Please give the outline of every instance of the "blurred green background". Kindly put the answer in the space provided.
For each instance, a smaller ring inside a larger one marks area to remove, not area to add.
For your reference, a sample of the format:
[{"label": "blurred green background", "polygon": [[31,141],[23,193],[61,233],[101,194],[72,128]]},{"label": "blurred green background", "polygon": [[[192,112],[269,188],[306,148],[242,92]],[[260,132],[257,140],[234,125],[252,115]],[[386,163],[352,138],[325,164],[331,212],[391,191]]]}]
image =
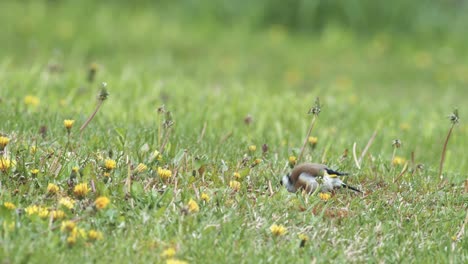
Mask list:
[{"label": "blurred green background", "polygon": [[[239,146],[256,141],[265,141],[273,146],[286,139],[291,143],[282,150],[286,156],[290,146],[300,146],[309,118],[305,113],[318,95],[323,103],[323,128],[316,133],[331,144],[335,135],[343,143],[336,148],[335,156],[356,141],[363,146],[376,127],[384,127],[374,147],[391,153],[391,139],[401,138],[408,147],[404,150],[407,158],[413,149],[436,167],[443,138],[449,124],[447,117],[454,108],[459,108],[462,118],[468,110],[468,50],[463,30],[468,21],[466,1],[245,1],[184,1],[1,1],[0,6],[0,23],[3,27],[0,36],[0,97],[13,99],[13,109],[28,94],[38,95],[52,112],[60,108],[62,116],[84,119],[95,103],[91,98],[96,94],[101,81],[108,82],[111,96],[100,125],[117,121],[116,126],[151,126],[157,107],[165,103],[172,110],[180,127],[176,135],[186,146],[198,137],[205,121],[215,124],[208,135],[214,138],[233,130]],[[467,127],[462,123],[460,131],[454,134],[455,153],[465,153]],[[96,81],[91,87],[86,86],[87,71],[91,62],[99,65]],[[247,136],[242,121],[250,113],[255,119],[254,133]],[[467,162],[451,159],[449,154],[448,167],[456,171],[467,166]],[[427,151],[427,146],[436,146],[437,151]],[[329,130],[350,134],[334,135]]]}]

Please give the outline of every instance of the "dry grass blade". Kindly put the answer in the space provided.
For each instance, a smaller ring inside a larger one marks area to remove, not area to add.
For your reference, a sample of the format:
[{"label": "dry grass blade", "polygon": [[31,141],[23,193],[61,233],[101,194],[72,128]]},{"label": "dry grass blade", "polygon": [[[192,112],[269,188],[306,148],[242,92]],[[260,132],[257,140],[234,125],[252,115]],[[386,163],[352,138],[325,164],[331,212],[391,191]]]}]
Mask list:
[{"label": "dry grass blade", "polygon": [[361,169],[360,164],[357,158],[356,151],[356,142],[354,142],[353,147],[353,157],[357,168],[360,169]]},{"label": "dry grass blade", "polygon": [[374,141],[377,134],[377,130],[375,130],[368,142],[366,146],[361,154],[359,159],[358,162],[360,165],[361,163],[363,158],[371,146]]}]

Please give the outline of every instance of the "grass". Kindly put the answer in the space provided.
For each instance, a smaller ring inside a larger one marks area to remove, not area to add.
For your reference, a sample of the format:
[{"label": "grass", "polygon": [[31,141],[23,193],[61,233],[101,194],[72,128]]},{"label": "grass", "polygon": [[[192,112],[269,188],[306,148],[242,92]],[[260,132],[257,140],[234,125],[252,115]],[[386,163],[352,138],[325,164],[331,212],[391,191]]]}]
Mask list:
[{"label": "grass", "polygon": [[[466,221],[467,127],[463,117],[467,113],[468,79],[467,49],[451,39],[415,42],[410,38],[394,38],[384,33],[364,38],[340,28],[330,27],[315,36],[293,35],[280,26],[256,32],[239,25],[228,29],[214,25],[186,24],[161,12],[109,4],[85,5],[79,11],[72,2],[54,5],[38,2],[2,3],[0,23],[9,25],[1,37],[0,60],[0,132],[10,139],[2,155],[16,163],[0,173],[0,259],[5,263],[111,262],[128,263],[165,262],[168,248],[176,249],[174,258],[192,263],[207,262],[249,263],[320,262],[423,262],[464,263],[467,259],[467,236],[462,227]],[[278,184],[291,156],[298,156],[311,120],[307,112],[312,107],[316,97],[320,97],[321,111],[311,134],[319,139],[314,149],[307,145],[303,160],[321,162],[351,174],[347,181],[365,192],[363,197],[346,190],[338,190],[329,200],[289,193]],[[438,176],[439,160],[450,123],[448,116],[454,108],[459,108],[460,124],[454,126],[446,152],[442,184]],[[95,109],[102,82],[106,82],[109,95],[80,137],[79,129]],[[351,152],[355,142],[358,158],[375,131],[376,135],[358,170]],[[61,231],[62,221],[73,220],[86,236]],[[47,208],[45,218],[23,211],[33,204]],[[73,187],[86,182],[90,191],[80,200]],[[77,201],[71,210],[57,204],[65,195]],[[93,202],[100,196],[109,197],[110,205],[98,210]],[[394,139],[403,142],[396,154],[401,162],[392,164]],[[269,229],[275,223],[288,231],[275,237]],[[48,210],[63,210],[64,218],[53,220],[48,214]],[[87,81],[91,63],[98,65],[94,82]],[[76,120],[69,136],[62,122],[66,119]],[[104,236],[101,240],[91,241],[89,230],[97,230]],[[55,183],[60,189],[56,194],[47,193],[48,183]],[[170,170],[170,177],[164,180],[163,172],[158,167]],[[105,165],[107,158],[116,161],[116,167]],[[136,169],[140,162],[148,167],[141,173]],[[309,238],[301,248],[300,233]],[[14,203],[16,210],[7,209],[5,202]],[[209,201],[202,200],[202,192],[210,197]],[[230,181],[241,182],[238,190]],[[163,105],[166,112],[157,111]]]}]

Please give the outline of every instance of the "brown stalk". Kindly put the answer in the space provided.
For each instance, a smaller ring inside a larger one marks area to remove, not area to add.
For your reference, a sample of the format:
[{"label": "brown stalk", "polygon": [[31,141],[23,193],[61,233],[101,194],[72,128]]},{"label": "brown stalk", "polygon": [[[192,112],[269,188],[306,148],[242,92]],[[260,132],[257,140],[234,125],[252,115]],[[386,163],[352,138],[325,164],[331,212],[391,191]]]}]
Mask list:
[{"label": "brown stalk", "polygon": [[441,159],[439,169],[439,175],[438,173],[439,179],[441,179],[444,163],[445,161],[446,151],[449,139],[451,135],[453,129],[455,125],[455,123],[454,122],[450,128],[445,141],[442,152],[441,157]]},{"label": "brown stalk", "polygon": [[300,153],[297,159],[297,163],[299,163],[303,155],[305,149],[308,142],[308,137],[309,139],[312,130],[314,126],[316,119],[316,115],[313,116],[313,117],[310,125],[306,136]]},{"label": "brown stalk", "polygon": [[375,130],[368,142],[366,146],[361,154],[360,158],[359,158],[358,162],[360,165],[363,158],[369,149],[375,139],[375,138],[377,134],[377,130]]},{"label": "brown stalk", "polygon": [[97,113],[103,103],[107,98],[109,94],[107,92],[106,88],[107,84],[106,83],[102,83],[102,88],[98,98],[98,102],[94,111],[90,116],[80,128],[80,133],[82,134],[83,131],[92,120]]},{"label": "brown stalk", "polygon": [[297,159],[297,164],[299,163],[302,157],[312,130],[314,126],[316,119],[321,111],[321,107],[319,98],[317,97],[315,101],[314,105],[308,112],[308,114],[312,114],[313,116],[312,120],[307,133],[305,140],[298,158]]}]

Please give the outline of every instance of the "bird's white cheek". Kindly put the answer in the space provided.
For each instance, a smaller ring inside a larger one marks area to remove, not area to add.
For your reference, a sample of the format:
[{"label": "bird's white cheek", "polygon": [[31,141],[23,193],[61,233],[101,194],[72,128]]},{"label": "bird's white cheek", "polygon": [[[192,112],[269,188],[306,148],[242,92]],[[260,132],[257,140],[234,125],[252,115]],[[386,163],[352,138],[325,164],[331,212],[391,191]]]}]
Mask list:
[{"label": "bird's white cheek", "polygon": [[288,176],[283,176],[282,181],[282,183],[286,188],[289,192],[296,192],[296,188],[290,183]]}]

